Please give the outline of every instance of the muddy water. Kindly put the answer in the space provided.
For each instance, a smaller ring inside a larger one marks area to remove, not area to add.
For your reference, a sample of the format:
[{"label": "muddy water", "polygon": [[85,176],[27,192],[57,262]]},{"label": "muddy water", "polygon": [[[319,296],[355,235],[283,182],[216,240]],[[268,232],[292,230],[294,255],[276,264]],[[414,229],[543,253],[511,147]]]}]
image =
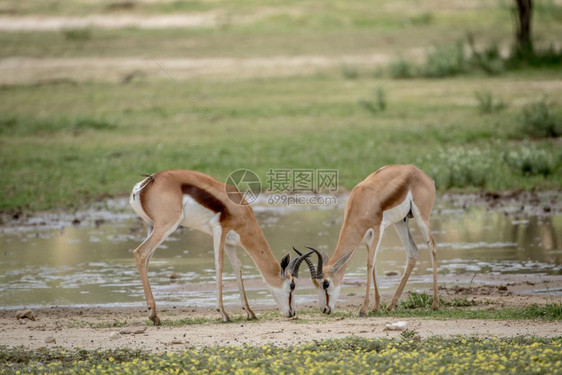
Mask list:
[{"label": "muddy water", "polygon": [[[125,201],[112,201],[109,206],[71,215],[42,216],[24,220],[17,224],[0,227],[0,304],[2,308],[29,306],[70,305],[144,305],[144,296],[131,251],[146,237],[143,225],[128,208]],[[454,275],[524,274],[541,275],[562,275],[562,215],[543,216],[539,214],[506,215],[504,210],[491,211],[482,205],[460,208],[454,200],[438,202],[432,217],[432,230],[438,246],[439,274],[443,277]],[[215,274],[211,236],[183,228],[173,234],[156,252],[150,264],[150,279],[159,305],[197,306],[212,306],[215,302]],[[255,207],[257,218],[278,260],[292,247],[314,246],[331,254],[335,246],[342,221],[344,200],[338,206],[321,208],[272,208],[265,205]],[[405,251],[393,228],[387,228],[376,264],[383,295],[390,294],[398,281],[405,262]],[[253,302],[271,303],[271,298],[250,258],[239,249],[249,296]],[[346,290],[348,294],[362,291],[366,272],[364,249],[358,249],[346,273]],[[407,288],[412,289],[428,288],[431,281],[431,263],[426,246],[420,245],[420,256]],[[225,302],[237,305],[238,297],[234,276],[227,264],[224,277],[226,284]],[[304,279],[299,282],[299,300],[307,300],[313,292],[311,284],[306,278],[307,272],[303,270]],[[414,238],[418,244],[423,243],[413,220],[410,224]]]}]

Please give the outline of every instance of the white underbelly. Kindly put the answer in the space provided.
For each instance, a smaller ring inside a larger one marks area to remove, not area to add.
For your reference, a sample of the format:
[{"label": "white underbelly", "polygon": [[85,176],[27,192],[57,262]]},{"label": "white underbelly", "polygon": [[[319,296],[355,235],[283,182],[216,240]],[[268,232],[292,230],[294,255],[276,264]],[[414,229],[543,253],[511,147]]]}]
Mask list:
[{"label": "white underbelly", "polygon": [[383,212],[383,220],[381,226],[382,228],[386,228],[390,225],[400,221],[404,219],[411,209],[412,195],[409,191],[406,197],[403,202],[396,206],[390,209]]},{"label": "white underbelly", "polygon": [[[180,224],[181,226],[191,228],[208,234],[212,236],[216,234],[220,236],[222,229],[220,222],[219,214],[213,211],[208,209],[197,202],[190,195],[183,195],[183,218]],[[225,242],[228,244],[236,246],[240,244],[240,237],[238,233],[231,229],[226,235]]]},{"label": "white underbelly", "polygon": [[189,195],[183,195],[183,211],[184,217],[180,223],[180,225],[186,227],[198,230],[206,233],[212,235],[213,231],[212,220],[217,214],[198,203]]}]

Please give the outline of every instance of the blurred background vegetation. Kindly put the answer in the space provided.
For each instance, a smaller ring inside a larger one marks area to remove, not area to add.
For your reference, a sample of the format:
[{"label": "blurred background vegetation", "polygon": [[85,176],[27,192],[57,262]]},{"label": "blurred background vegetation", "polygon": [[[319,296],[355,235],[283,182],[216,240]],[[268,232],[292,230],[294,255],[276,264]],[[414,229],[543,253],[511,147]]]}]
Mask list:
[{"label": "blurred background vegetation", "polygon": [[[323,168],[339,170],[341,190],[349,189],[375,170],[388,163],[414,163],[433,177],[440,192],[562,188],[562,111],[562,6],[556,0],[450,1],[311,1],[49,0],[0,0],[0,211],[8,212],[80,207],[95,200],[128,193],[141,174],[176,168],[197,169],[224,181],[230,172],[240,168],[253,169],[264,181],[269,168]],[[531,25],[526,38],[521,36],[521,7],[530,5]]]}]

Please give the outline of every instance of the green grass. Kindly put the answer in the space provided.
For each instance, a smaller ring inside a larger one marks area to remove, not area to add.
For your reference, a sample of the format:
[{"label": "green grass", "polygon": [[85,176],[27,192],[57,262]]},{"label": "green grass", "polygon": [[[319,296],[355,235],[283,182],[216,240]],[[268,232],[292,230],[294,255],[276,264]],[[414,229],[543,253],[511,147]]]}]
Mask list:
[{"label": "green grass", "polygon": [[494,98],[490,91],[475,91],[475,97],[478,103],[478,108],[480,113],[484,114],[488,114],[501,111],[507,107],[507,103],[504,102],[502,98]]},{"label": "green grass", "polygon": [[[512,307],[492,308],[485,305],[478,305],[471,301],[465,299],[441,300],[441,305],[439,310],[435,311],[431,309],[431,298],[428,298],[429,304],[424,304],[423,307],[411,307],[411,301],[401,301],[396,309],[390,312],[385,310],[385,305],[381,303],[381,309],[376,312],[370,312],[368,317],[387,317],[406,318],[411,317],[437,319],[473,319],[496,320],[538,320],[557,321],[562,320],[562,304],[558,303],[554,303],[542,305],[535,304],[524,307]],[[348,318],[357,317],[358,313],[358,311],[352,310],[336,311],[330,316],[334,318]],[[320,313],[313,310],[304,310],[298,314],[304,316],[319,316]]]},{"label": "green grass", "polygon": [[[433,319],[473,319],[496,320],[532,320],[555,321],[562,320],[562,303],[548,303],[543,305],[533,304],[523,307],[510,307],[492,308],[485,303],[479,303],[464,297],[446,298],[440,298],[440,309],[436,311],[431,309],[432,297],[424,292],[422,293],[412,293],[400,301],[398,307],[394,310],[389,312],[383,309],[387,306],[383,304],[378,312],[370,312],[368,317],[391,317],[400,318],[413,317]],[[272,321],[287,320],[274,311],[265,311],[257,314],[258,320],[247,320],[246,314],[234,314],[230,316],[230,322],[223,323],[219,314],[208,316],[193,316],[177,318],[167,317],[165,313],[161,322],[162,326],[177,327],[205,324],[225,324],[226,330],[229,324],[253,324],[265,321]],[[297,319],[288,321],[288,324],[299,324],[323,321],[328,324],[331,319],[352,318],[358,318],[358,309],[345,308],[344,310],[338,310],[330,315],[325,315],[315,308],[298,309]],[[92,328],[97,329],[123,327],[130,323],[126,320],[117,320],[99,323],[74,321],[67,327],[72,328]],[[152,321],[146,320],[146,325],[153,325]]]},{"label": "green grass", "polygon": [[[231,171],[241,168],[253,169],[265,182],[267,171],[272,168],[323,168],[338,169],[341,190],[349,189],[382,165],[393,163],[415,163],[435,179],[439,190],[556,189],[562,187],[562,153],[556,138],[531,138],[522,143],[527,134],[514,132],[513,123],[522,109],[514,104],[500,113],[480,115],[473,97],[475,88],[487,89],[511,102],[525,102],[542,92],[541,84],[561,75],[552,73],[516,74],[517,80],[502,77],[502,88],[495,88],[499,81],[473,77],[438,80],[401,80],[384,84],[384,99],[373,98],[372,105],[386,110],[366,111],[363,101],[371,97],[382,81],[375,78],[348,80],[335,71],[327,74],[277,78],[188,80],[180,82],[205,110],[195,104],[170,81],[139,80],[127,85],[93,82],[69,85],[13,86],[0,91],[0,166],[4,174],[0,187],[0,210],[69,208],[78,207],[108,195],[128,194],[141,173],[151,173],[162,169],[183,168],[201,170],[224,181]],[[517,160],[526,158],[528,148],[539,155],[530,171]],[[552,92],[552,108],[560,105],[561,92]]]},{"label": "green grass", "polygon": [[[422,293],[411,293],[404,299],[400,301],[396,309],[389,311],[385,310],[386,305],[382,304],[379,311],[369,313],[368,317],[389,317],[402,318],[413,317],[433,319],[472,319],[495,320],[533,320],[556,321],[562,320],[562,303],[547,303],[543,305],[533,304],[523,307],[503,307],[499,308],[491,307],[484,303],[478,303],[465,297],[447,298],[440,298],[440,309],[436,311],[431,309],[432,297],[424,292]],[[291,322],[298,323],[317,321],[328,321],[332,319],[351,318],[358,318],[358,309],[349,309],[339,310],[328,316],[322,313],[317,309],[300,309],[298,313],[298,319]],[[216,317],[203,317],[172,319],[163,319],[162,326],[180,326],[211,323],[224,324],[218,316]],[[231,323],[267,321],[280,319],[276,312],[259,313],[257,321],[247,321],[245,315],[237,315],[231,316]],[[147,325],[153,324],[147,320]]]},{"label": "green grass", "polygon": [[[512,20],[508,8],[483,1],[470,8],[428,1],[409,7],[386,0],[375,5],[369,2],[269,2],[266,7],[258,1],[238,2],[133,2],[113,0],[91,2],[54,0],[17,2],[0,0],[0,13],[19,15],[45,15],[130,14],[139,16],[185,12],[216,12],[221,25],[179,29],[146,30],[131,28],[111,30],[76,28],[50,32],[0,32],[0,58],[62,58],[74,63],[104,58],[158,59],[190,94],[189,98],[155,66],[153,71],[102,71],[99,76],[70,77],[46,74],[35,76],[34,63],[22,64],[22,71],[14,70],[14,82],[8,73],[0,90],[0,167],[4,175],[0,187],[0,211],[63,209],[77,208],[103,197],[128,194],[139,174],[174,168],[198,169],[224,181],[230,172],[242,168],[253,169],[265,182],[268,169],[299,168],[338,169],[341,192],[348,190],[376,169],[389,163],[414,163],[434,177],[439,191],[558,189],[562,188],[562,157],[558,134],[562,89],[556,83],[562,76],[556,65],[532,69],[523,66],[491,79],[484,70],[465,72],[465,52],[454,45],[471,31],[480,45],[501,46],[512,42]],[[269,75],[262,78],[232,75],[182,78],[182,72],[166,65],[164,57],[197,58],[261,58],[304,55],[332,57],[333,67],[313,68],[303,66],[302,71]],[[451,71],[464,73],[456,78],[390,80],[379,66],[347,61],[344,57],[370,55],[403,56],[402,60],[391,67],[402,78],[417,75],[407,64],[418,64],[412,51],[422,46],[422,55],[435,46],[426,67],[430,77],[440,77]],[[554,42],[562,30],[556,11],[546,4],[537,7],[535,36],[545,43]],[[525,109],[526,105],[547,94],[548,107]],[[491,48],[481,52],[489,61],[498,50]],[[496,97],[511,105],[499,112]],[[489,94],[475,101],[474,92]],[[549,135],[534,135],[529,129]],[[135,78],[121,84],[132,73]]]},{"label": "green grass", "polygon": [[503,373],[533,374],[537,373],[560,374],[562,337],[549,338],[519,337],[506,339],[467,337],[443,338],[435,337],[419,341],[409,337],[398,339],[370,339],[350,337],[345,339],[325,340],[302,345],[288,346],[265,345],[261,346],[187,348],[176,352],[156,353],[123,349],[100,351],[49,349],[29,350],[25,348],[0,348],[0,370],[4,373],[84,373],[172,373],[177,370],[184,371],[194,374],[204,373],[229,374],[270,374],[293,373],[313,374],[330,373],[355,374],[360,373],[469,373],[475,374]]},{"label": "green grass", "polygon": [[519,131],[529,137],[538,138],[550,137],[554,138],[562,136],[562,115],[556,112],[552,105],[543,98],[542,100],[532,102],[524,107],[521,112],[519,120]]}]

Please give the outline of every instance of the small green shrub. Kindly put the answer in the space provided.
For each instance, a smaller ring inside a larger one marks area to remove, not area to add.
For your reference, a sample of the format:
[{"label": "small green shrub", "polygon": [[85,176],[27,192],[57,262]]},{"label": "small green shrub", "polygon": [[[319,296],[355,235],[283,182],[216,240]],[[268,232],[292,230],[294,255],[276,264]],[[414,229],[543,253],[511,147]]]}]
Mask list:
[{"label": "small green shrub", "polygon": [[83,42],[86,41],[90,40],[92,37],[92,32],[90,29],[86,28],[79,28],[75,29],[68,29],[62,30],[62,34],[63,34],[65,39],[71,41]]},{"label": "small green shrub", "polygon": [[[518,49],[514,47],[508,56],[502,56],[500,49],[496,43],[489,44],[483,47],[477,47],[472,34],[468,34],[465,42],[460,41],[453,45],[437,46],[427,52],[424,64],[420,65],[414,64],[400,57],[390,62],[387,69],[392,78],[410,78],[414,77],[443,78],[474,72],[482,71],[490,75],[497,75],[509,70],[521,69],[528,67],[536,68],[543,67],[554,67],[562,65],[562,49],[553,45],[544,48]],[[469,55],[465,51],[465,46],[470,49]]]},{"label": "small green shrub", "polygon": [[409,18],[410,23],[415,26],[426,26],[432,23],[434,18],[432,13],[429,12],[425,12],[418,15],[413,16]]},{"label": "small green shrub", "polygon": [[497,75],[506,70],[506,66],[505,59],[501,56],[500,50],[497,44],[493,43],[492,44],[480,49],[476,47],[473,35],[470,32],[467,36],[467,41],[471,50],[470,63],[472,67],[483,71],[490,75]]},{"label": "small green shrub", "polygon": [[9,133],[14,131],[16,128],[18,124],[18,119],[14,116],[9,116],[1,114],[0,115],[0,134],[9,134]]},{"label": "small green shrub", "polygon": [[520,49],[515,46],[513,47],[509,56],[505,61],[506,67],[513,70],[517,69],[521,69],[529,67],[533,68],[552,67],[556,67],[562,65],[562,49],[559,48],[551,44],[547,47],[539,48],[535,47],[531,49]]},{"label": "small green shrub", "polygon": [[432,157],[434,167],[430,172],[438,187],[442,188],[484,187],[492,171],[492,158],[489,152],[485,152],[479,149],[466,149],[462,147],[444,149],[436,156]]},{"label": "small green shrub", "polygon": [[412,330],[408,329],[400,333],[401,338],[405,340],[409,340],[413,339],[420,334],[415,330]]},{"label": "small green shrub", "polygon": [[490,91],[479,91],[475,92],[475,96],[478,103],[479,113],[488,114],[501,111],[507,107],[506,103],[500,98],[495,99]]},{"label": "small green shrub", "polygon": [[67,126],[69,129],[82,130],[90,129],[95,130],[107,130],[116,128],[116,125],[113,123],[103,119],[89,118],[76,118],[78,119],[71,120]]},{"label": "small green shrub", "polygon": [[456,297],[452,299],[441,299],[440,297],[440,301],[441,305],[451,307],[467,307],[474,306],[477,304],[475,300],[470,300],[465,296],[461,297]]},{"label": "small green shrub", "polygon": [[357,79],[359,76],[359,72],[357,67],[353,65],[347,64],[343,64],[341,67],[343,77],[347,79]]},{"label": "small green shrub", "polygon": [[525,316],[532,318],[536,318],[556,320],[562,320],[562,303],[551,303],[541,306],[537,304],[533,304],[524,308],[524,312]]},{"label": "small green shrub", "polygon": [[428,53],[426,62],[421,68],[422,75],[431,78],[440,78],[453,76],[467,72],[468,68],[466,55],[465,55],[463,43],[459,42],[453,46],[438,46]]},{"label": "small green shrub", "polygon": [[433,297],[425,292],[420,293],[414,292],[410,292],[407,296],[407,298],[399,302],[399,308],[406,309],[417,309],[430,308],[433,302]]},{"label": "small green shrub", "polygon": [[361,100],[359,103],[361,106],[371,113],[374,114],[385,111],[387,106],[386,95],[385,91],[381,87],[367,100]]},{"label": "small green shrub", "polygon": [[541,138],[558,137],[562,135],[562,120],[560,116],[553,112],[549,103],[543,98],[542,100],[526,105],[522,110],[518,118],[519,126],[518,130],[524,137],[537,138]]},{"label": "small green shrub", "polygon": [[411,78],[417,76],[417,73],[416,69],[411,62],[402,58],[397,59],[392,61],[389,66],[389,73],[392,78],[403,79]]},{"label": "small green shrub", "polygon": [[533,147],[523,147],[517,151],[512,151],[504,155],[504,160],[509,167],[525,175],[542,175],[547,176],[553,173],[555,163],[551,154],[544,150]]}]

